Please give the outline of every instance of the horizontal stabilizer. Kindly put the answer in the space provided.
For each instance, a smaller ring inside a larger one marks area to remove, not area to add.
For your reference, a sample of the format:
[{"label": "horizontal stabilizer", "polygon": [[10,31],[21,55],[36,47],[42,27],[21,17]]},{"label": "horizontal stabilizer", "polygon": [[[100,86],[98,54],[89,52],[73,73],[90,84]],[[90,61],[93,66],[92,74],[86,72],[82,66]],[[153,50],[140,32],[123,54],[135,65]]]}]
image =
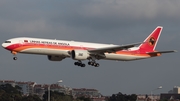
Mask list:
[{"label": "horizontal stabilizer", "polygon": [[160,52],[160,54],[164,53],[168,53],[177,52],[176,50],[171,50],[173,51],[163,51],[151,52],[146,53],[149,54],[159,54]]}]

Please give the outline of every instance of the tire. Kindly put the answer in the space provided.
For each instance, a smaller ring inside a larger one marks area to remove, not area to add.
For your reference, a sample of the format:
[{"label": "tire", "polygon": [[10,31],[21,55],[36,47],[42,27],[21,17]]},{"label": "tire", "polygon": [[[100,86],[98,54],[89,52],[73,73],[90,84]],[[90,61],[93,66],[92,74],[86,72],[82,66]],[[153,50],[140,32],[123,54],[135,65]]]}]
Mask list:
[{"label": "tire", "polygon": [[81,67],[85,67],[85,64],[81,64]]},{"label": "tire", "polygon": [[99,63],[97,63],[96,62],[95,67],[99,67]]},{"label": "tire", "polygon": [[13,60],[17,60],[17,57],[13,57]]}]

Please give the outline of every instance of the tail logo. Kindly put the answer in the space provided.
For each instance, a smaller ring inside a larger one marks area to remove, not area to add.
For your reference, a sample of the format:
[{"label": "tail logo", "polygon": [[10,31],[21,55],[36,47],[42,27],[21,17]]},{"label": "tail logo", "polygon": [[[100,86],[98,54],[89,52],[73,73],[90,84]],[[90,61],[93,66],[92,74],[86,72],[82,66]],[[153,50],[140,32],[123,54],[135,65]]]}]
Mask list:
[{"label": "tail logo", "polygon": [[156,41],[152,36],[149,40],[149,44],[153,46],[154,44],[155,46]]}]

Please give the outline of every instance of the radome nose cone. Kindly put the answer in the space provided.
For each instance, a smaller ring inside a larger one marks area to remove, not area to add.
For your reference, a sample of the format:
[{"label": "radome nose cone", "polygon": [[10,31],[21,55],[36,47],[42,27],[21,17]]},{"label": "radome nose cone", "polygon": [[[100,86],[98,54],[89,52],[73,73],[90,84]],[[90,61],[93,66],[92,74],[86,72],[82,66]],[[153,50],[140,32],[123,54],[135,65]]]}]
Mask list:
[{"label": "radome nose cone", "polygon": [[3,42],[2,47],[5,48],[5,43],[4,44]]}]

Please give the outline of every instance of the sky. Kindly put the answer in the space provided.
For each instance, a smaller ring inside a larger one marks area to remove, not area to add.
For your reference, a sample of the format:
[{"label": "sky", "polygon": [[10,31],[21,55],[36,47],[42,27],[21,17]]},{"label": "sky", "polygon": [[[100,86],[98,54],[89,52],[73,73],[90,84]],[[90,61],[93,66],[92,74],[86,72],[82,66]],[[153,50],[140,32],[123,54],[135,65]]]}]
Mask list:
[{"label": "sky", "polygon": [[[119,45],[141,42],[158,26],[163,26],[163,30],[158,44],[155,50],[180,50],[180,0],[50,0],[0,0],[0,41],[2,44],[5,40],[16,37],[34,37],[41,38],[56,39],[80,41],[102,43],[110,43]],[[125,94],[150,94],[151,91],[162,85],[163,89],[154,91],[155,94],[166,93],[175,86],[180,86],[179,78],[180,76],[179,69],[180,71],[180,52],[175,53],[165,54],[159,57],[148,59],[127,62],[119,61],[112,61],[102,60],[96,61],[101,64],[99,68],[92,67],[87,65],[85,68],[74,66],[75,61],[70,58],[65,59],[59,62],[48,61],[47,56],[40,55],[18,54],[18,60],[14,62],[13,56],[10,52],[0,47],[0,55],[1,59],[0,64],[0,80],[31,81],[33,81],[39,84],[46,84],[55,83],[60,80],[64,80],[62,84],[73,88],[93,88],[99,90],[104,95],[109,95],[121,92]],[[86,64],[88,61],[84,61]]]}]

